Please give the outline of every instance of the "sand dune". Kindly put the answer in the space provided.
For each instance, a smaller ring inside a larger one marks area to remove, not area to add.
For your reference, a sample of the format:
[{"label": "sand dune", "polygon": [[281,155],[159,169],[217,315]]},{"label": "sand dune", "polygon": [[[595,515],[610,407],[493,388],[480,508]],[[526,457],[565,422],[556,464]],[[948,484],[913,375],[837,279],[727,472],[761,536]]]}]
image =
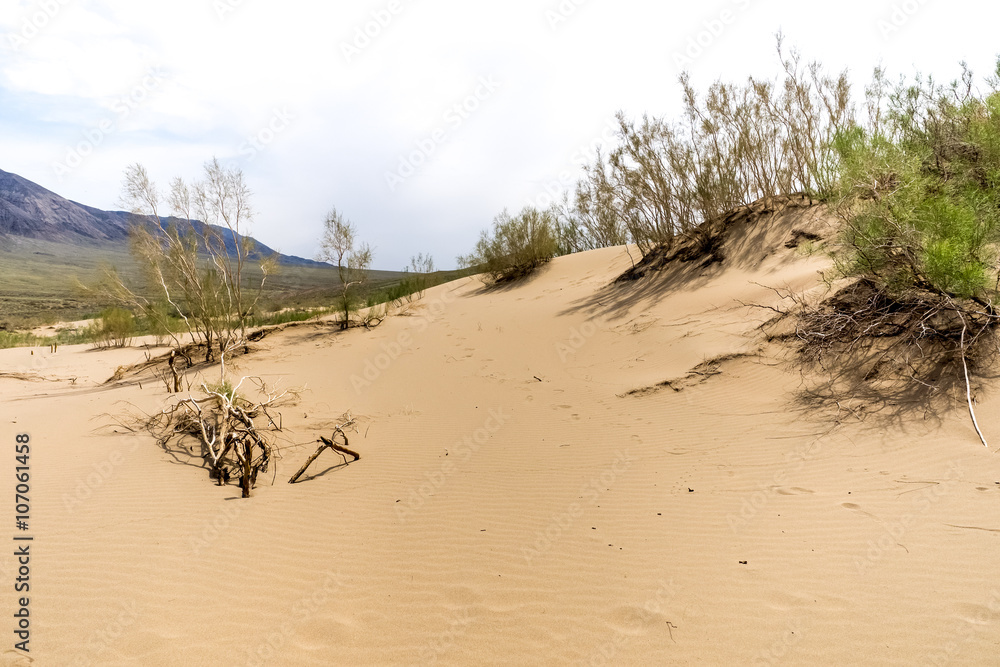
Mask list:
[{"label": "sand dune", "polygon": [[[372,331],[309,324],[270,334],[235,372],[304,390],[297,404],[282,409],[284,458],[247,501],[235,486],[212,486],[199,459],[158,448],[148,435],[115,432],[112,416],[162,406],[167,394],[147,377],[102,384],[120,366],[144,360],[142,349],[96,352],[83,347],[0,351],[0,406],[10,471],[15,433],[30,432],[33,446],[32,657],[38,665],[683,664],[996,664],[1000,649],[1000,591],[994,558],[1000,543],[1000,459],[983,447],[961,409],[893,423],[807,407],[797,399],[806,382],[786,348],[766,341],[757,327],[774,313],[747,304],[778,305],[776,289],[820,289],[825,253],[784,247],[795,229],[830,226],[817,208],[738,222],[721,265],[688,264],[634,282],[612,284],[632,263],[623,247],[558,258],[524,283],[492,290],[473,278],[437,287]],[[363,459],[345,467],[328,451],[295,486],[284,483],[348,410],[360,421],[350,440]],[[1000,443],[1000,397],[980,390],[980,422]],[[3,578],[11,581],[18,567],[11,551],[0,559]],[[13,474],[4,474],[6,497],[13,497]],[[15,605],[9,593],[2,601],[9,620]]]}]

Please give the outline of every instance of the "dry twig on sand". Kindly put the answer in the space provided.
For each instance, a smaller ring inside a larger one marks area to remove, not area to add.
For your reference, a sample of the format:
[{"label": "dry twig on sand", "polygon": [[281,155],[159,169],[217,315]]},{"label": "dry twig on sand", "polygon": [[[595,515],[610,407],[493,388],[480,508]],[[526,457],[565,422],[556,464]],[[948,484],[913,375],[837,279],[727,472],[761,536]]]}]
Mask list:
[{"label": "dry twig on sand", "polygon": [[[348,448],[349,441],[344,429],[356,425],[356,420],[352,417],[348,416],[347,421],[336,426],[330,438],[321,437],[319,441],[323,443],[306,461],[298,471],[289,479],[289,483],[295,483],[312,463],[316,460],[325,449],[329,448],[341,454],[344,459],[344,464],[348,463],[345,454],[352,456],[354,461],[360,460],[360,454]],[[338,434],[343,438],[344,444],[340,445],[336,443],[336,438]]]},{"label": "dry twig on sand", "polygon": [[961,348],[960,352],[962,360],[964,376],[966,387],[966,398],[971,418],[976,431],[982,443],[988,448],[989,446],[980,428],[974,411],[973,400],[971,394],[971,386],[969,378],[965,340],[967,329],[967,324],[964,316],[960,310],[956,307],[957,312],[962,321],[962,328],[960,344]]}]

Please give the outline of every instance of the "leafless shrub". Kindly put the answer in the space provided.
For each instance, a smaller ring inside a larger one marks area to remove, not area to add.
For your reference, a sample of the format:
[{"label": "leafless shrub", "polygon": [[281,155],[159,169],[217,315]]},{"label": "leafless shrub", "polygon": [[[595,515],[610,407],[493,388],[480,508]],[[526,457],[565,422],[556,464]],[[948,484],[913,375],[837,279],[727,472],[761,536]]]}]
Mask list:
[{"label": "leafless shrub", "polygon": [[[357,424],[356,419],[347,414],[342,422],[335,426],[330,438],[321,437],[319,440],[322,444],[304,463],[300,468],[289,480],[290,484],[296,483],[309,467],[320,455],[324,450],[328,448],[340,455],[345,465],[348,463],[347,456],[351,456],[354,461],[360,460],[360,453],[348,448],[349,442],[346,430],[350,429],[357,432]],[[339,435],[343,443],[336,442]]]},{"label": "leafless shrub", "polygon": [[[143,313],[160,333],[170,337],[176,349],[183,348],[182,335],[189,334],[192,342],[203,342],[207,361],[213,361],[217,350],[224,379],[226,355],[242,346],[246,352],[248,322],[261,296],[267,279],[277,269],[276,259],[255,253],[253,240],[244,234],[252,218],[251,193],[240,170],[223,167],[214,159],[205,164],[205,179],[189,187],[179,178],[173,180],[166,201],[176,216],[166,223],[160,214],[164,196],[142,165],[133,164],[126,171],[122,202],[133,214],[129,248],[145,273],[145,289],[129,284],[114,267],[106,267],[101,290],[124,308]],[[175,318],[183,322],[183,331],[178,332],[171,321]]]},{"label": "leafless shrub", "polygon": [[[221,485],[237,479],[244,499],[249,497],[259,474],[267,471],[278,453],[273,434],[281,430],[281,417],[277,409],[281,403],[297,396],[297,392],[289,390],[278,392],[269,388],[258,378],[244,378],[234,387],[225,382],[218,385],[201,384],[202,396],[189,395],[173,402],[159,412],[140,421],[137,427],[153,434],[160,446],[166,449],[178,446],[184,447],[186,441],[193,440],[200,448],[200,453],[210,471],[210,477]],[[240,394],[241,389],[248,380],[257,387],[263,399],[253,400]]]},{"label": "leafless shrub", "polygon": [[594,238],[618,240],[617,230],[623,228],[644,254],[658,247],[670,248],[676,238],[693,234],[699,226],[735,208],[767,197],[802,192],[821,194],[831,190],[838,174],[830,145],[834,136],[854,120],[846,71],[835,78],[824,73],[819,63],[804,64],[796,51],[786,56],[779,34],[777,49],[784,75],[778,81],[750,78],[744,85],[715,82],[701,98],[685,73],[680,79],[684,96],[684,114],[679,123],[645,115],[637,124],[619,113],[619,145],[606,156],[599,153],[576,189],[576,207],[581,226],[588,230],[611,230],[607,235],[593,234]]}]

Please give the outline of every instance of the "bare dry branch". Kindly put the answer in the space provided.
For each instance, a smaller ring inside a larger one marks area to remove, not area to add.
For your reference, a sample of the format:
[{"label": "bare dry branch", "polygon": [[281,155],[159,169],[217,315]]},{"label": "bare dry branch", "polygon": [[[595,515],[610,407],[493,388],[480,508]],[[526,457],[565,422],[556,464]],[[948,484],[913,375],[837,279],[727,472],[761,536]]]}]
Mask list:
[{"label": "bare dry branch", "polygon": [[[295,483],[312,463],[316,460],[325,449],[329,448],[343,455],[346,454],[352,456],[355,462],[360,459],[360,454],[348,448],[349,442],[345,429],[355,425],[356,421],[353,417],[349,417],[344,423],[337,425],[329,439],[321,437],[319,441],[323,443],[306,461],[296,473],[289,479],[289,483]],[[343,438],[345,444],[341,445],[336,443],[336,438],[338,434]],[[346,457],[344,457],[345,465],[347,462]]]}]

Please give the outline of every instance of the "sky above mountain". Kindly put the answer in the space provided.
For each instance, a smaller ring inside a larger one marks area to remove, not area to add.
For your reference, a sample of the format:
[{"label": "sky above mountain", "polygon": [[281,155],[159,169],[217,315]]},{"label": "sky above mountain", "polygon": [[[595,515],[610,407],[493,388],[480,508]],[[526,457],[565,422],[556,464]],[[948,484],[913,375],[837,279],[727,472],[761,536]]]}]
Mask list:
[{"label": "sky above mountain", "polygon": [[779,73],[774,34],[780,29],[806,60],[819,59],[831,72],[849,68],[858,95],[878,63],[894,75],[919,71],[950,81],[964,59],[981,76],[993,73],[1000,44],[994,38],[997,10],[984,3],[881,0],[814,4],[779,0],[724,0],[706,3],[623,0],[508,0],[500,4],[450,0],[387,0],[323,3],[294,0],[176,0],[170,3],[140,3],[121,0],[0,0],[0,166],[73,200],[104,209],[116,208],[125,166],[140,161],[163,187],[176,175],[193,181],[211,156],[243,169],[255,194],[256,219],[250,233],[284,253],[313,257],[325,214],[335,206],[358,226],[361,238],[375,246],[377,268],[401,269],[416,252],[431,252],[440,268],[450,268],[501,209],[547,205],[559,192],[570,190],[596,147],[613,139],[614,114],[676,116],[681,100],[677,76],[686,69],[701,90],[718,78],[733,81]]}]

